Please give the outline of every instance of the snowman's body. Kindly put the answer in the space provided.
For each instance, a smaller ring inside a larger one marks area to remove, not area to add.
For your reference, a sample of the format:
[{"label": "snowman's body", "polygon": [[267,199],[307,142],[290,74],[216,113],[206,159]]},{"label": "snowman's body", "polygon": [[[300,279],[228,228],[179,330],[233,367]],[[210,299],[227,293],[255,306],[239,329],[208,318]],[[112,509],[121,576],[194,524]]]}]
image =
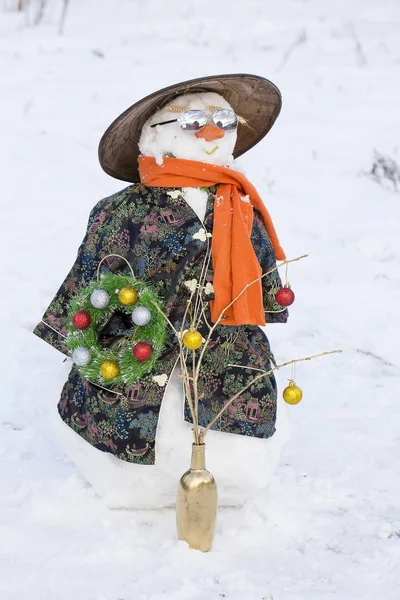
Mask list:
[{"label": "snowman's body", "polygon": [[[177,375],[178,364],[167,384],[160,412],[156,438],[156,464],[149,466],[128,463],[92,447],[60,420],[56,420],[57,435],[68,455],[107,506],[131,508],[158,508],[174,505],[177,482],[189,465],[192,438],[191,425],[183,420],[184,395],[182,381]],[[210,431],[207,436],[207,466],[216,478],[219,492],[219,504],[225,506],[242,504],[266,487],[279,459],[282,448],[288,436],[288,423],[285,405],[279,402],[275,434],[267,440],[215,431]],[[161,109],[144,125],[139,145],[142,154],[155,157],[158,162],[162,163],[162,156],[168,153],[177,157],[230,166],[233,159],[232,154],[236,139],[235,132],[214,138],[211,125],[205,137],[196,137],[181,130],[176,122],[151,128],[151,124],[171,120],[171,110]],[[174,107],[184,107],[190,110],[207,110],[217,107],[232,109],[221,96],[213,93],[182,95],[173,101]],[[206,210],[207,193],[199,188],[183,188],[181,194],[202,221]]]}]

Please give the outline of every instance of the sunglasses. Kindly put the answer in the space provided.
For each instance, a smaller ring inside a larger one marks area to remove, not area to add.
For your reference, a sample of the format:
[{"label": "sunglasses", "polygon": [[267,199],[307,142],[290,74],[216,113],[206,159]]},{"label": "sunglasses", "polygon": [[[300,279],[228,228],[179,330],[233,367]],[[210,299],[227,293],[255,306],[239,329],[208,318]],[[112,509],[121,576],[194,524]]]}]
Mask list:
[{"label": "sunglasses", "polygon": [[[205,111],[199,110],[188,110],[181,113],[178,118],[153,124],[149,127],[153,128],[157,126],[177,122],[182,130],[189,133],[199,133],[208,123],[209,117]],[[232,133],[237,130],[238,122],[238,117],[233,111],[225,109],[220,109],[211,113],[210,117],[213,124],[226,133]]]}]

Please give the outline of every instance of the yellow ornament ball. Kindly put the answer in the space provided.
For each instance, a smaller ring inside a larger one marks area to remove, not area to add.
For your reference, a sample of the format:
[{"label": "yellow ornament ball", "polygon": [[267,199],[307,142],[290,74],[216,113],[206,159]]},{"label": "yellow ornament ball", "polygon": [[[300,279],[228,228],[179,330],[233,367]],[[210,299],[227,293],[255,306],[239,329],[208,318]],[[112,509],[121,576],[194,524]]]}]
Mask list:
[{"label": "yellow ornament ball", "polygon": [[183,342],[184,346],[190,350],[195,350],[199,348],[202,344],[202,338],[203,340],[201,333],[197,331],[188,331],[183,337]]},{"label": "yellow ornament ball", "polygon": [[295,405],[299,403],[302,399],[303,395],[302,390],[296,385],[294,381],[290,381],[289,385],[284,389],[283,394],[283,398],[285,402],[291,405]]},{"label": "yellow ornament ball", "polygon": [[100,373],[103,378],[109,380],[113,379],[119,374],[120,370],[118,363],[114,360],[105,360],[100,366]]},{"label": "yellow ornament ball", "polygon": [[118,300],[125,306],[130,306],[136,303],[136,302],[138,298],[138,294],[136,290],[129,286],[128,286],[121,289],[118,294]]}]

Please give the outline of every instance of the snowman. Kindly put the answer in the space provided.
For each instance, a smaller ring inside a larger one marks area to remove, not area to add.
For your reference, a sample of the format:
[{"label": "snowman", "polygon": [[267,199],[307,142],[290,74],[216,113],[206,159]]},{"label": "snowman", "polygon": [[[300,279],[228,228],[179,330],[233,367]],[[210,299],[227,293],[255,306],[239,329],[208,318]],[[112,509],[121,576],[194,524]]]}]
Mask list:
[{"label": "snowman", "polygon": [[[268,80],[254,75],[226,75],[183,82],[152,94],[123,113],[108,129],[100,142],[100,161],[106,173],[131,183],[125,190],[100,202],[91,213],[88,230],[75,263],[34,333],[65,353],[63,342],[67,306],[75,288],[91,279],[101,258],[110,253],[126,257],[135,273],[155,285],[163,297],[170,319],[179,324],[186,292],[203,284],[210,300],[209,320],[213,321],[233,294],[257,273],[264,272],[284,256],[270,218],[255,189],[234,166],[234,159],[260,140],[272,126],[280,110],[281,98],[278,89]],[[105,389],[83,380],[74,366],[63,390],[54,423],[58,440],[78,469],[107,507],[149,509],[174,506],[178,479],[188,467],[192,435],[176,348],[168,348],[154,372],[126,392],[126,402],[115,402]],[[278,396],[273,374],[252,392],[231,406],[221,424],[207,434],[207,466],[217,480],[220,506],[238,506],[266,490],[288,436],[286,409]],[[204,426],[227,400],[238,381],[247,382],[257,368],[270,369],[273,357],[262,325],[287,321],[287,311],[275,302],[275,292],[282,287],[277,270],[264,280],[218,328],[203,375],[205,395],[200,408]],[[211,254],[205,278],[201,280],[206,252]],[[109,265],[115,271],[122,265]]]}]

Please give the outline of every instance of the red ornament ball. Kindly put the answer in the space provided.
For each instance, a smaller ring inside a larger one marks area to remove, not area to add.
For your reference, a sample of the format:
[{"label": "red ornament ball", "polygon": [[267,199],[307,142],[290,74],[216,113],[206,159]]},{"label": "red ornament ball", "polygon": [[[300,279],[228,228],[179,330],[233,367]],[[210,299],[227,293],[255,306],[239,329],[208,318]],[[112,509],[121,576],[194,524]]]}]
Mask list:
[{"label": "red ornament ball", "polygon": [[89,314],[85,311],[81,310],[75,313],[72,317],[72,322],[74,326],[78,329],[82,330],[87,328],[90,324],[91,322],[91,318]]},{"label": "red ornament ball", "polygon": [[148,360],[152,355],[153,350],[152,349],[151,345],[145,342],[138,342],[134,347],[132,351],[133,355],[138,361],[142,362]]},{"label": "red ornament ball", "polygon": [[284,307],[290,306],[294,302],[295,298],[295,295],[291,288],[285,286],[277,291],[275,295],[276,302],[281,306]]}]

